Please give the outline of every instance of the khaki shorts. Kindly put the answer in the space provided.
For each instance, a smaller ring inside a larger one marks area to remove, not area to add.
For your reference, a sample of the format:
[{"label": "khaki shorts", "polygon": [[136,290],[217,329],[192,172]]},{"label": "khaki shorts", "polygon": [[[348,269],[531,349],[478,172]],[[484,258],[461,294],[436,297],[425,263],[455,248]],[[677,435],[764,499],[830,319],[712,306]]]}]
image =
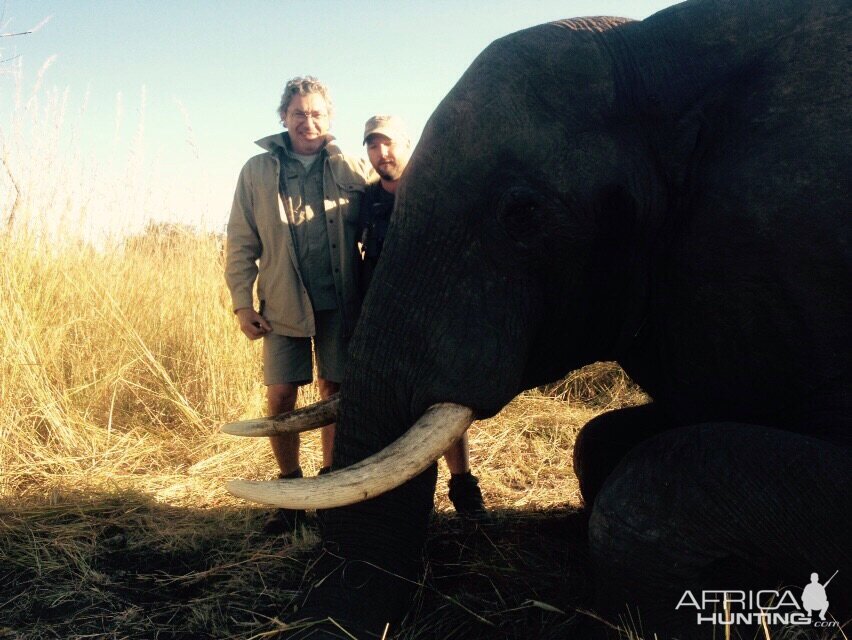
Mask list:
[{"label": "khaki shorts", "polygon": [[317,373],[319,377],[331,382],[341,383],[347,352],[348,342],[343,336],[341,313],[337,310],[315,312],[316,336],[312,338],[308,337],[293,337],[272,333],[263,337],[263,364],[265,385],[288,383],[298,385],[309,384],[313,378],[312,347],[316,355]]}]

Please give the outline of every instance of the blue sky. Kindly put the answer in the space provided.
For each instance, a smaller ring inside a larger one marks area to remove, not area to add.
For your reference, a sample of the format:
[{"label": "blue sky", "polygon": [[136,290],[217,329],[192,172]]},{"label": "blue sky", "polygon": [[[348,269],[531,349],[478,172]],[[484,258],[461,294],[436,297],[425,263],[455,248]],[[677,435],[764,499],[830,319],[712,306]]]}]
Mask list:
[{"label": "blue sky", "polygon": [[361,154],[360,136],[365,119],[375,113],[395,112],[405,118],[415,140],[433,109],[484,46],[502,35],[550,20],[584,15],[618,15],[640,19],[674,3],[670,0],[537,0],[457,0],[357,2],[353,0],[233,0],[0,0],[3,16],[0,33],[23,31],[51,18],[39,31],[27,36],[0,39],[0,58],[20,57],[3,63],[7,72],[0,76],[0,128],[6,127],[16,73],[24,92],[31,91],[41,66],[55,55],[44,75],[41,91],[66,91],[78,132],[75,144],[92,157],[115,158],[115,147],[127,149],[139,127],[144,93],[144,156],[159,183],[175,194],[156,216],[219,227],[226,221],[234,185],[241,165],[259,150],[252,141],[280,130],[275,110],[286,79],[311,73],[329,85],[337,111],[331,128],[346,153]]}]

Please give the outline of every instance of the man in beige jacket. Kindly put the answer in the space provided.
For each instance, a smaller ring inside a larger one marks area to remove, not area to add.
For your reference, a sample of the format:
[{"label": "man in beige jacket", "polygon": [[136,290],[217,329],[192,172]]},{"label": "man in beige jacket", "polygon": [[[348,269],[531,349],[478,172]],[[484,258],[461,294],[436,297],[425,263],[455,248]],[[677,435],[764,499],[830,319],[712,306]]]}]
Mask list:
[{"label": "man in beige jacket", "polygon": [[[327,87],[309,75],[287,81],[277,113],[287,131],[256,141],[266,152],[249,159],[239,177],[228,226],[225,275],[241,331],[251,340],[263,338],[263,361],[269,413],[275,415],[294,409],[299,387],[312,381],[312,341],[317,361],[317,384],[323,400],[338,391],[346,356],[347,341],[357,317],[359,301],[354,272],[359,203],[371,169],[365,161],[344,156],[328,133],[333,109]],[[269,438],[282,478],[301,477],[298,434]],[[305,513],[281,508],[264,527],[268,533],[291,531]],[[323,468],[331,466],[334,424],[322,429]],[[253,291],[256,282],[260,309],[255,309]]]}]

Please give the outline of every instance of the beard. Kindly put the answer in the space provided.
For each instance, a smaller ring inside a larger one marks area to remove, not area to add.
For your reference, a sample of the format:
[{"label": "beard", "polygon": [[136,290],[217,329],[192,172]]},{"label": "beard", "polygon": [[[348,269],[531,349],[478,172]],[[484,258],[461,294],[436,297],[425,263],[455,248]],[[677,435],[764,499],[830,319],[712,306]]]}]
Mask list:
[{"label": "beard", "polygon": [[376,170],[378,174],[382,179],[393,182],[399,179],[402,174],[402,170],[396,162],[388,162],[380,165]]}]

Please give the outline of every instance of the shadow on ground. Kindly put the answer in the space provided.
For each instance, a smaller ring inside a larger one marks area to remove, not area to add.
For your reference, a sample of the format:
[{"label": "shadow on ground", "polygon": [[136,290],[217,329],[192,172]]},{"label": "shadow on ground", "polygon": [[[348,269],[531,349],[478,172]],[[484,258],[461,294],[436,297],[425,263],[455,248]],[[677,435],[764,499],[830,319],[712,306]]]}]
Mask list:
[{"label": "shadow on ground", "polygon": [[[292,536],[265,537],[259,530],[268,511],[244,507],[197,509],[164,505],[139,492],[93,494],[71,492],[49,504],[18,506],[12,501],[0,502],[0,638],[250,638],[263,637],[281,628],[283,622],[297,617],[302,594],[310,588],[311,566],[320,552],[318,536],[310,525]],[[583,621],[576,610],[588,606],[584,516],[574,511],[495,511],[488,523],[469,523],[444,513],[434,515],[427,545],[424,578],[408,618],[390,637],[410,640],[430,638],[564,638]]]},{"label": "shadow on ground", "polygon": [[419,593],[416,606],[399,638],[415,638],[563,638],[587,622],[576,611],[588,608],[591,595],[586,558],[586,517],[577,511],[532,511],[498,510],[492,512],[491,520],[481,524],[470,523],[448,514],[439,514],[434,518],[426,548],[427,566],[424,584]]}]

